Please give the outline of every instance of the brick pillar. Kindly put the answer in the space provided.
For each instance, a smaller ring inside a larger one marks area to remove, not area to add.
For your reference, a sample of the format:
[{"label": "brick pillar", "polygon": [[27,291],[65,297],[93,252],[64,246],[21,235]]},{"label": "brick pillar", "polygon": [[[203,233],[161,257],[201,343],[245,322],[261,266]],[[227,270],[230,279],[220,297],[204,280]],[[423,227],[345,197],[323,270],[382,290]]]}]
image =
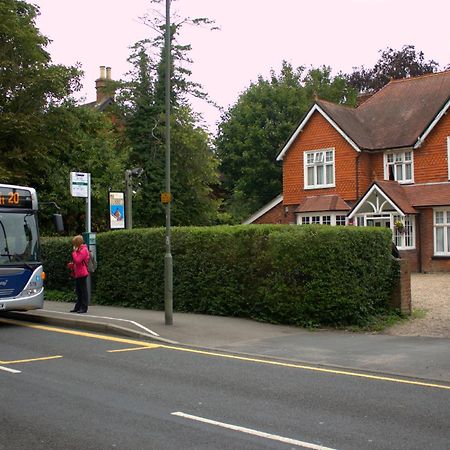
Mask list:
[{"label": "brick pillar", "polygon": [[400,275],[398,283],[393,292],[390,300],[390,304],[392,307],[400,309],[401,312],[408,315],[412,313],[411,304],[411,274],[408,260],[404,259],[397,259],[400,267]]}]

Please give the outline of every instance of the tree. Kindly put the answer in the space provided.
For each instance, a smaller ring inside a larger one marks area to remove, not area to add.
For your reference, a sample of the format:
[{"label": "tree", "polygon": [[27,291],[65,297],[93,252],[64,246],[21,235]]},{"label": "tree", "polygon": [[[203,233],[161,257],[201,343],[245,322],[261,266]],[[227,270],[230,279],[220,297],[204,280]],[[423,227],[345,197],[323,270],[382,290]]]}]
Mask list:
[{"label": "tree", "polygon": [[[126,142],[120,128],[108,116],[93,109],[77,106],[71,95],[80,87],[80,69],[76,66],[67,67],[52,64],[50,56],[45,49],[50,41],[36,28],[35,21],[39,11],[37,7],[20,0],[3,0],[0,4],[0,150],[2,157],[0,164],[0,178],[8,183],[29,185],[36,188],[42,205],[47,201],[54,201],[60,206],[70,232],[79,232],[85,229],[84,211],[84,200],[72,198],[69,191],[69,172],[74,171],[90,172],[92,177],[92,218],[94,231],[106,229],[108,188],[122,182],[125,164],[128,157]],[[53,209],[42,207],[41,212],[41,230],[48,233],[52,228],[49,220]]]},{"label": "tree", "polygon": [[[165,97],[164,82],[166,74],[164,44],[165,22],[162,15],[145,16],[142,20],[156,33],[156,37],[138,42],[132,48],[132,53],[128,61],[134,66],[129,75],[132,79],[125,83],[121,89],[120,102],[123,106],[126,119],[126,132],[132,146],[130,165],[144,167],[144,175],[139,181],[141,186],[133,203],[133,222],[138,226],[163,226],[165,212],[160,200],[160,193],[164,191],[165,169]],[[217,203],[211,196],[211,185],[217,183],[216,160],[212,150],[209,136],[198,124],[198,116],[193,112],[189,102],[189,95],[207,99],[199,84],[188,79],[191,73],[187,66],[191,61],[187,55],[191,47],[177,43],[177,39],[182,27],[186,24],[209,24],[213,22],[204,19],[186,19],[172,22],[171,37],[171,130],[172,152],[171,162],[172,218],[173,225],[203,225],[214,222],[217,211]]]},{"label": "tree", "polygon": [[234,217],[237,222],[243,220],[281,192],[281,165],[276,162],[276,157],[298,122],[311,106],[315,96],[339,103],[353,104],[356,97],[355,90],[349,89],[343,77],[339,75],[333,78],[329,67],[323,67],[306,71],[304,67],[293,68],[290,64],[284,61],[279,75],[273,69],[268,80],[261,76],[241,95],[236,103],[222,117],[216,142],[217,151],[220,161],[220,170],[227,195],[226,208]]},{"label": "tree", "polygon": [[358,69],[355,67],[353,73],[346,75],[349,84],[360,92],[378,91],[392,79],[398,79],[418,76],[435,72],[439,69],[438,63],[432,60],[426,62],[422,51],[416,52],[414,45],[404,45],[401,50],[395,50],[391,48],[380,50],[381,56],[372,69],[366,69],[363,65]]},{"label": "tree", "polygon": [[0,164],[0,177],[12,183],[20,183],[35,184],[47,159],[47,146],[40,131],[45,127],[45,112],[51,107],[60,104],[72,93],[79,88],[80,71],[76,66],[68,67],[60,65],[52,65],[50,57],[45,48],[50,41],[41,34],[34,24],[39,11],[37,7],[20,0],[3,0],[0,4],[0,150],[2,157]]},{"label": "tree", "polygon": [[[69,175],[71,171],[91,173],[91,203],[92,227],[93,231],[105,231],[109,225],[108,192],[111,188],[124,185],[124,171],[129,155],[129,149],[120,125],[116,125],[107,115],[89,107],[82,107],[67,103],[61,106],[50,108],[46,115],[46,125],[42,132],[46,140],[48,153],[45,167],[41,174],[42,178],[39,183],[39,198],[51,201],[55,201],[62,209],[68,233],[73,234],[85,231],[85,200],[71,197],[69,189]],[[42,224],[47,231],[51,230],[48,218],[49,209],[42,211]]]}]

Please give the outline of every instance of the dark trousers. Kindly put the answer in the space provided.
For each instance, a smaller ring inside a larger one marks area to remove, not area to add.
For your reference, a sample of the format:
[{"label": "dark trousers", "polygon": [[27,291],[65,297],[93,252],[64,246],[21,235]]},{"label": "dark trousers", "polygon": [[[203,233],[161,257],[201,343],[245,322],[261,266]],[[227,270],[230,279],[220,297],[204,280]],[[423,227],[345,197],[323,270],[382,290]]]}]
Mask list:
[{"label": "dark trousers", "polygon": [[75,309],[82,311],[87,311],[88,307],[88,295],[87,276],[85,277],[75,278],[75,285],[77,297],[77,300],[75,305]]}]

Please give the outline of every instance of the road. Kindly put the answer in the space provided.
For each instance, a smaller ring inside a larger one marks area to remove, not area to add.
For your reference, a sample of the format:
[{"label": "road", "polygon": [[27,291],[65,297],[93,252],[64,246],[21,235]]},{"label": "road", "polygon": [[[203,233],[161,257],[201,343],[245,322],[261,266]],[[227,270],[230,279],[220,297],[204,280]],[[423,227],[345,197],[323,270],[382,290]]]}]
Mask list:
[{"label": "road", "polygon": [[442,383],[417,381],[299,364],[209,351],[172,345],[165,345],[12,321],[0,318],[0,449],[285,449],[289,448],[374,449],[450,449],[450,387]]}]

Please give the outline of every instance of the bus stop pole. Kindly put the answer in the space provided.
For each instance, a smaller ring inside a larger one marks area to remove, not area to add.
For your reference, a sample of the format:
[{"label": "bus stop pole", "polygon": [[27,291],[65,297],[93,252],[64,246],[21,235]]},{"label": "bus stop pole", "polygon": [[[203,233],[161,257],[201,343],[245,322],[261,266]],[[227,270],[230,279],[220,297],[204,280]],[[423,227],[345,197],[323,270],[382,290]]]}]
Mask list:
[{"label": "bus stop pole", "polygon": [[86,232],[89,233],[91,232],[91,175],[89,172],[87,175],[88,183],[88,185],[86,201]]},{"label": "bus stop pole", "polygon": [[[86,231],[88,238],[88,242],[85,243],[89,251],[91,227],[91,175],[89,172],[87,175],[88,185],[86,201]],[[89,273],[87,279],[88,301],[88,306],[91,301],[91,276]]]}]

